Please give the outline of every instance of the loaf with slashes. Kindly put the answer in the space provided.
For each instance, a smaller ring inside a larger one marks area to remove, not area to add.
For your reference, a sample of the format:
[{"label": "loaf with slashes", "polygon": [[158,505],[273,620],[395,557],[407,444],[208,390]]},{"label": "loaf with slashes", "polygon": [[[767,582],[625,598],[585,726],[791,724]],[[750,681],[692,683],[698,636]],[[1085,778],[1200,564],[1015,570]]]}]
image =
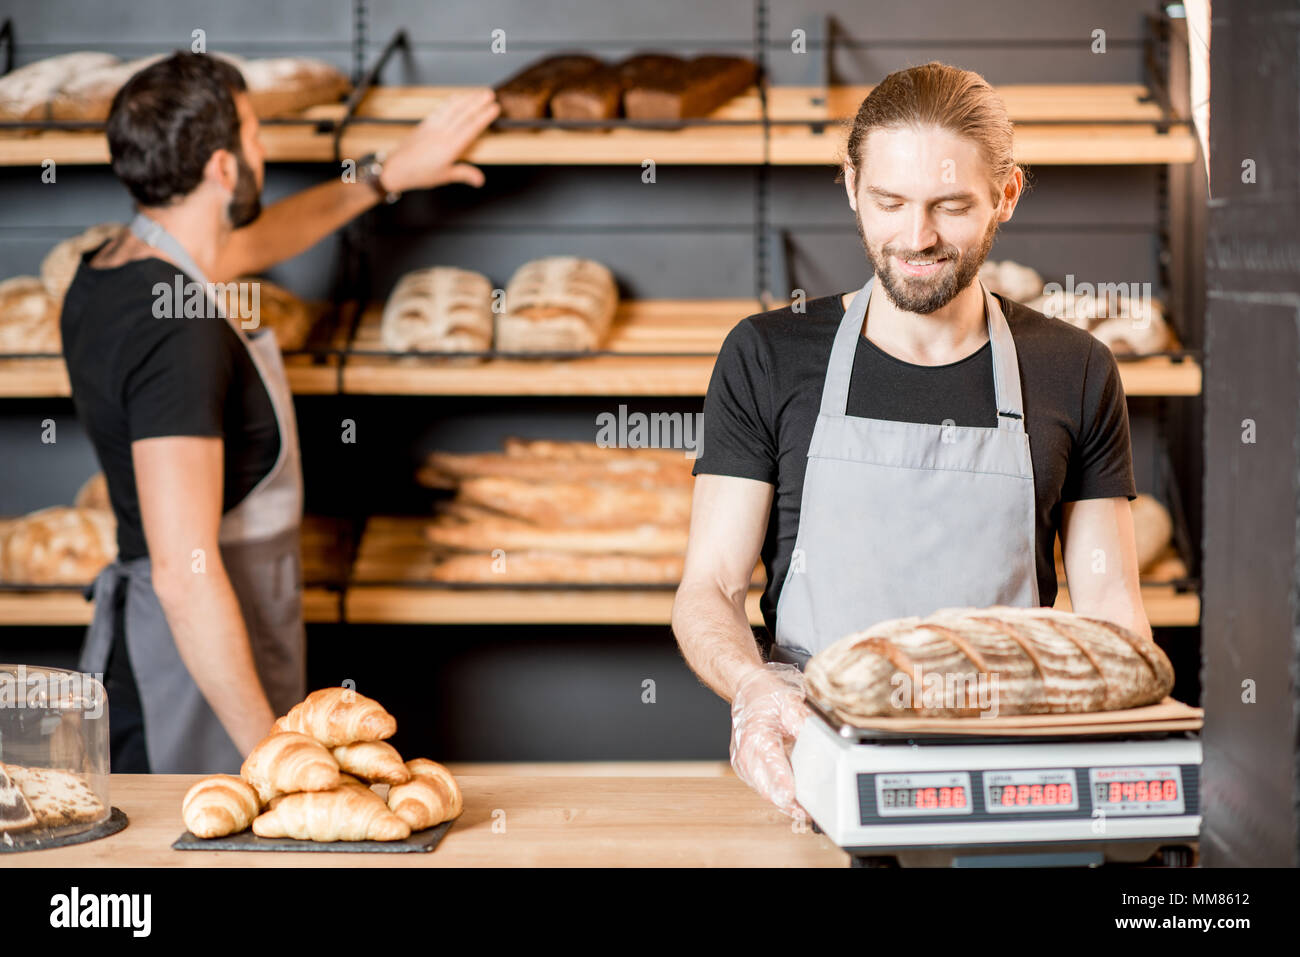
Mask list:
[{"label": "loaf with slashes", "polygon": [[[974,691],[980,683],[995,691],[998,715],[1080,713],[1127,709],[1158,703],[1168,695],[1173,683],[1173,670],[1165,653],[1153,642],[1113,623],[1051,609],[996,606],[987,608],[948,608],[926,616],[888,620],[843,638],[813,656],[804,669],[809,697],[846,720],[891,716],[953,718],[977,716],[985,710]],[[926,676],[938,675],[961,694],[925,694]]]},{"label": "loaf with slashes", "polygon": [[505,288],[505,313],[496,316],[496,346],[498,350],[513,352],[566,352],[595,350],[601,345],[613,320],[618,300],[617,285],[609,269],[593,260],[569,256],[553,256],[527,262],[517,269]]},{"label": "loaf with slashes", "polygon": [[380,337],[384,348],[396,352],[485,352],[491,348],[493,335],[492,286],[486,277],[474,271],[448,266],[436,266],[407,273],[397,282],[386,303],[380,320]]}]

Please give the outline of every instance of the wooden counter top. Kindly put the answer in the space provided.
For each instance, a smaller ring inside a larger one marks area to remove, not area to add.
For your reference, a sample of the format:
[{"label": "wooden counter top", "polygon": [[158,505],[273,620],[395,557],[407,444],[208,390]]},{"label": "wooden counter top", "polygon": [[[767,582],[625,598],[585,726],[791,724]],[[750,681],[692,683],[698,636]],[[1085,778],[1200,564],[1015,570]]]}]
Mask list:
[{"label": "wooden counter top", "polygon": [[810,830],[797,834],[791,821],[740,782],[723,762],[692,762],[684,764],[449,765],[461,785],[466,808],[434,853],[358,854],[175,851],[169,846],[185,830],[180,815],[182,797],[199,775],[111,775],[111,803],[124,811],[131,822],[123,832],[104,839],[70,847],[5,856],[5,866],[60,867],[286,867],[533,866],[848,866],[848,857],[827,838]]}]

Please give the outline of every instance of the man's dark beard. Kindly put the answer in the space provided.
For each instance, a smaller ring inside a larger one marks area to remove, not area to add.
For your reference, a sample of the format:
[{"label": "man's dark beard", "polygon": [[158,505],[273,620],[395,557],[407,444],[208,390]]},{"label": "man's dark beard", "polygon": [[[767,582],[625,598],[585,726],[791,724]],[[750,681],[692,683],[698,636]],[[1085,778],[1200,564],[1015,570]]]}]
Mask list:
[{"label": "man's dark beard", "polygon": [[[999,223],[994,217],[978,249],[963,259],[958,258],[958,250],[948,245],[920,251],[899,250],[895,247],[883,247],[880,259],[875,255],[867,242],[860,216],[855,214],[855,222],[864,250],[876,276],[896,307],[907,312],[924,315],[933,313],[951,301],[974,279],[992,247]],[[928,280],[904,276],[896,278],[891,271],[891,260],[894,255],[913,260],[945,258],[957,264],[955,269],[945,268],[938,279]]]},{"label": "man's dark beard", "polygon": [[227,214],[233,229],[238,229],[252,222],[260,215],[261,209],[260,191],[253,171],[240,152],[235,153],[237,164],[237,180],[233,194],[227,209]]}]

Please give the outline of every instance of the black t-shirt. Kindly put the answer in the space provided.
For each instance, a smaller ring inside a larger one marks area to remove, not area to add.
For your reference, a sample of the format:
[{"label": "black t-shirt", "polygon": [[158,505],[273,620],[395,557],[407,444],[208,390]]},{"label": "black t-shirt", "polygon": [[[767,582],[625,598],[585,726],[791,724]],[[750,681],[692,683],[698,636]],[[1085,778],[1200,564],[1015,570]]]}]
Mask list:
[{"label": "black t-shirt", "polygon": [[[775,486],[774,501],[761,554],[768,580],[760,607],[768,629],[775,634],[775,612],[796,540],[808,450],[819,407],[832,345],[844,312],[841,295],[808,300],[805,313],[795,313],[790,306],[747,317],[728,334],[717,360],[705,400],[702,450],[693,471],[759,480]],[[1058,590],[1052,552],[1064,501],[1135,496],[1127,410],[1117,365],[1108,348],[1087,332],[998,296],[1016,348],[1033,467],[1036,502],[1036,566],[1041,604],[1051,606]],[[973,427],[997,428],[991,342],[957,362],[940,366],[913,365],[887,354],[863,335],[858,338],[846,411],[851,416]]]},{"label": "black t-shirt", "polygon": [[174,285],[178,269],[162,259],[150,257],[103,270],[87,265],[98,249],[85,254],[64,301],[61,319],[63,351],[78,414],[89,435],[105,474],[117,525],[119,556],[127,561],[147,554],[132,460],[131,442],[147,438],[169,436],[221,437],[224,441],[223,511],[230,511],[272,469],[279,453],[279,433],[270,397],[238,335],[224,318],[155,318],[155,284]]}]

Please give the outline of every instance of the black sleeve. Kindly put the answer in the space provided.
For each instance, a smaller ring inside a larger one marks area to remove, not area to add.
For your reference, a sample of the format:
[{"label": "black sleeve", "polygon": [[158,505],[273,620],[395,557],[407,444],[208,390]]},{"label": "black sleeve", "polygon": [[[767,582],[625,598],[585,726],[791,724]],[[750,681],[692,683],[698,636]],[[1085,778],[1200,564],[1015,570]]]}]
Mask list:
[{"label": "black sleeve", "polygon": [[223,318],[157,318],[126,359],[122,398],[132,441],[161,436],[191,436],[224,437],[224,407],[233,372],[232,356],[226,339]]},{"label": "black sleeve", "polygon": [[1117,362],[1108,347],[1095,339],[1090,345],[1084,380],[1082,411],[1079,440],[1072,452],[1062,495],[1062,501],[1118,497],[1136,498],[1127,407]]},{"label": "black sleeve", "polygon": [[702,449],[693,469],[693,474],[714,474],[748,478],[775,484],[777,477],[777,449],[771,399],[769,355],[762,338],[750,319],[746,319],[733,328],[724,341],[714,367],[704,403]]}]

